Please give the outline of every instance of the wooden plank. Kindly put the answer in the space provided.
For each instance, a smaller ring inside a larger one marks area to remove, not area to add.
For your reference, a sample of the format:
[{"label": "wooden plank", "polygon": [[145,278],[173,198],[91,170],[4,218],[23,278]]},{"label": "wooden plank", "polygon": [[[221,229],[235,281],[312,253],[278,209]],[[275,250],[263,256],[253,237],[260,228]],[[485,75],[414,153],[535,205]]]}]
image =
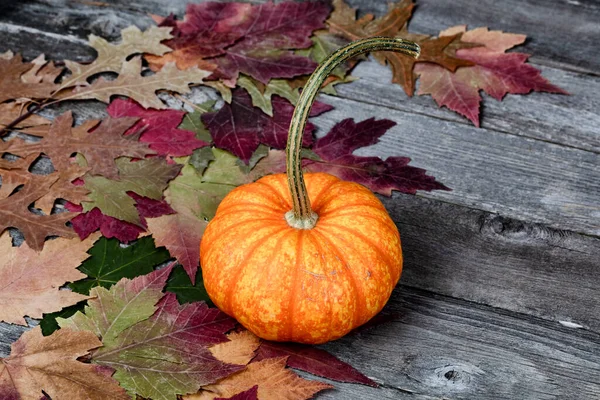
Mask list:
[{"label": "wooden plank", "polygon": [[[600,35],[600,3],[594,0],[561,1],[557,0],[546,1],[532,0],[480,0],[475,2],[468,0],[415,0],[417,7],[409,24],[409,29],[414,32],[436,35],[442,30],[455,25],[468,24],[470,28],[486,26],[493,30],[502,30],[508,32],[527,34],[528,40],[522,50],[533,55],[533,61],[556,67],[598,75],[600,70],[600,58],[597,54],[597,39]],[[369,12],[382,15],[387,11],[387,1],[355,0],[347,0],[349,4],[359,8],[364,13]]]},{"label": "wooden plank", "polygon": [[[335,383],[337,390],[323,393],[319,398],[332,399],[362,398],[369,399],[406,399],[429,400],[444,398],[449,399],[514,399],[533,398],[537,399],[586,400],[597,399],[600,392],[600,383],[597,379],[600,373],[600,335],[590,332],[566,328],[541,320],[428,293],[401,286],[394,293],[384,312],[388,319],[385,323],[362,329],[323,347],[382,384],[382,388],[376,389],[361,386]],[[0,330],[0,342],[6,343],[5,332],[15,326]]]},{"label": "wooden plank", "polygon": [[372,117],[387,118],[398,123],[376,145],[357,151],[358,155],[387,157],[392,156],[410,156],[413,160],[413,165],[423,168],[454,190],[418,194],[426,197],[495,213],[520,220],[542,223],[558,229],[566,229],[593,235],[600,235],[600,210],[598,201],[600,190],[600,155],[598,154],[489,130],[392,109],[378,105],[361,103],[353,100],[330,96],[323,96],[324,101],[334,106],[334,110],[314,119],[319,129],[317,136],[322,135],[338,122],[350,116],[360,121]]},{"label": "wooden plank", "polygon": [[549,229],[545,226],[523,222],[476,210],[409,195],[399,194],[389,198],[380,197],[400,230],[405,263],[401,284],[525,314],[533,315],[565,324],[575,324],[600,333],[600,290],[600,240],[570,232]]},{"label": "wooden plank", "polygon": [[[483,94],[481,126],[488,129],[541,140],[600,153],[600,115],[597,111],[600,107],[600,77],[566,71],[549,67],[537,66],[550,81],[569,92],[571,96],[543,93],[534,93],[527,95],[507,95],[501,103]],[[430,96],[414,96],[410,99],[399,85],[390,84],[392,78],[391,69],[374,61],[359,63],[352,73],[358,80],[353,83],[336,86],[339,96],[369,103],[384,105],[391,108],[457,122],[472,126],[469,120],[446,108],[440,108]]]}]

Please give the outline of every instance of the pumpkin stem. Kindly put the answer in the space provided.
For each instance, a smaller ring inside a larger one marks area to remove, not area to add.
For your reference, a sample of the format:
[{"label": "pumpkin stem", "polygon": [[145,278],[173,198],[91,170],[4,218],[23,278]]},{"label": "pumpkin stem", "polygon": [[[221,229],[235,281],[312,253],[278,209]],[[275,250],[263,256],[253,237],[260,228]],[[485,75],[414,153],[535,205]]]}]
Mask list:
[{"label": "pumpkin stem", "polygon": [[318,218],[317,214],[312,211],[302,171],[301,158],[302,141],[306,123],[313,103],[319,90],[326,79],[335,68],[348,59],[361,54],[374,51],[390,51],[402,53],[417,58],[420,53],[419,45],[411,41],[398,38],[380,37],[373,37],[352,42],[333,53],[324,60],[311,75],[303,89],[294,111],[288,133],[288,140],[286,149],[287,179],[293,203],[293,209],[286,213],[285,217],[289,225],[298,229],[310,229],[314,227]]}]

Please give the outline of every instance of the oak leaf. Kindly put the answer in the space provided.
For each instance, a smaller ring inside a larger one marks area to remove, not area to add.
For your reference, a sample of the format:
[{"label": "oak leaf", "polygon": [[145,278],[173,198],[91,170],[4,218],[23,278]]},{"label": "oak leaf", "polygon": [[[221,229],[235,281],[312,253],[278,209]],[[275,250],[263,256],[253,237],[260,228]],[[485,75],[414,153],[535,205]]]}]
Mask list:
[{"label": "oak leaf", "polygon": [[170,61],[176,61],[179,68],[184,69],[194,65],[202,67],[208,63],[218,66],[214,76],[226,79],[233,85],[240,72],[253,77],[266,84],[271,78],[286,78],[310,73],[317,65],[308,58],[293,54],[290,49],[306,48],[311,45],[309,38],[312,31],[323,27],[323,23],[329,12],[329,6],[323,1],[301,3],[287,2],[278,4],[268,3],[257,5],[238,3],[221,4],[212,2],[188,5],[185,20],[181,22],[168,18],[162,21],[160,25],[173,27],[174,38],[166,44],[175,50],[164,57],[147,57],[148,61],[156,68]]},{"label": "oak leaf", "polygon": [[140,57],[136,57],[124,62],[117,78],[111,81],[101,77],[88,86],[80,86],[75,88],[72,93],[61,99],[94,99],[109,103],[112,96],[119,95],[130,97],[146,108],[164,109],[168,107],[158,98],[156,92],[160,90],[167,90],[179,93],[190,93],[189,85],[202,83],[203,79],[210,75],[209,72],[193,67],[181,72],[173,63],[166,64],[161,70],[150,76],[141,76],[142,65]]},{"label": "oak leaf", "polygon": [[230,341],[214,345],[209,348],[210,351],[215,358],[225,363],[241,365],[247,365],[253,358],[260,344],[260,339],[251,332],[247,330],[242,330],[244,331],[228,333],[227,337]]},{"label": "oak leaf", "polygon": [[564,90],[552,84],[541,76],[541,71],[526,63],[529,55],[521,53],[504,53],[509,49],[524,42],[527,36],[496,31],[490,31],[486,28],[479,28],[466,32],[466,26],[458,26],[447,30],[440,33],[440,38],[448,38],[456,34],[462,34],[462,41],[469,43],[481,43],[483,47],[457,50],[456,55],[461,58],[473,62],[473,66],[460,68],[453,73],[449,71],[432,64],[419,64],[415,70],[420,78],[420,85],[417,95],[430,94],[440,106],[445,106],[469,119],[474,125],[479,126],[481,97],[479,93],[481,89],[497,100],[501,100],[507,93],[524,94],[533,91],[538,91],[567,94]]},{"label": "oak leaf", "polygon": [[45,154],[51,159],[55,169],[61,171],[70,167],[73,153],[78,153],[84,156],[90,168],[90,175],[102,175],[108,178],[118,178],[118,171],[114,159],[123,156],[142,158],[154,152],[148,148],[147,144],[137,142],[134,137],[124,137],[123,133],[138,120],[134,118],[116,118],[107,117],[96,127],[90,131],[91,127],[96,125],[97,121],[91,121],[72,129],[73,117],[70,110],[55,119],[46,137],[37,142],[29,142],[16,138],[0,144],[0,152],[6,152],[22,157],[33,155]]},{"label": "oak leaf", "polygon": [[139,118],[138,122],[129,129],[126,135],[129,133],[142,132],[139,141],[144,143],[148,143],[150,148],[161,155],[178,157],[190,155],[195,149],[209,145],[205,141],[197,139],[195,132],[178,128],[184,118],[185,112],[176,110],[149,110],[145,109],[132,100],[128,99],[114,99],[107,109],[109,115],[114,118],[131,117]]},{"label": "oak leaf", "polygon": [[292,88],[286,79],[273,79],[266,85],[249,77],[242,75],[237,79],[237,85],[245,89],[246,89],[252,100],[252,105],[261,109],[266,114],[271,117],[273,117],[273,107],[271,97],[275,94],[288,100],[291,104],[295,105],[299,99],[299,88]]},{"label": "oak leaf", "polygon": [[88,79],[96,74],[104,72],[110,72],[119,73],[124,62],[132,55],[144,53],[158,55],[162,55],[172,50],[167,46],[161,43],[161,42],[172,37],[170,34],[170,28],[151,27],[142,32],[136,26],[129,26],[121,31],[122,41],[117,44],[111,44],[104,39],[93,34],[89,36],[89,44],[97,51],[97,56],[93,62],[88,64],[82,64],[72,61],[66,60],[65,64],[71,72],[71,76],[67,77],[61,84],[62,88],[78,85],[88,85]]},{"label": "oak leaf", "polygon": [[10,100],[19,99],[40,99],[49,98],[53,92],[58,86],[52,83],[43,82],[35,83],[26,82],[22,80],[22,76],[28,71],[35,67],[33,64],[23,62],[21,55],[15,55],[9,58],[0,57],[0,103]]},{"label": "oak leaf", "polygon": [[0,253],[2,257],[0,261],[0,280],[2,287],[0,291],[0,320],[11,323],[22,325],[26,325],[24,317],[41,318],[43,313],[54,312],[83,300],[88,297],[69,291],[58,289],[67,282],[76,281],[87,277],[76,269],[88,256],[86,250],[95,242],[96,237],[83,241],[76,239],[69,240],[60,238],[49,241],[39,253],[31,249],[26,242],[19,247],[13,247],[9,234],[6,232],[0,236]]},{"label": "oak leaf", "polygon": [[126,400],[130,398],[114,379],[110,377],[112,371],[103,367],[83,363],[76,359],[89,355],[90,351],[101,346],[102,342],[91,332],[83,331],[61,330],[48,337],[43,337],[40,328],[36,327],[22,335],[12,346],[11,356],[0,360],[0,398],[10,400],[37,400],[45,398],[44,392],[53,399]]},{"label": "oak leaf", "polygon": [[416,63],[434,63],[454,72],[458,67],[473,65],[470,61],[456,57],[453,52],[462,47],[472,47],[472,45],[460,42],[460,33],[450,37],[431,38],[427,35],[421,35],[409,33],[406,28],[407,23],[411,16],[414,5],[413,0],[402,0],[397,3],[390,3],[388,14],[380,18],[374,18],[373,14],[368,14],[356,20],[356,9],[351,8],[342,0],[334,0],[334,10],[327,22],[330,32],[341,35],[350,40],[356,40],[376,36],[382,36],[399,37],[414,41],[421,46],[421,54],[417,60],[402,54],[391,52],[376,53],[375,56],[380,62],[389,64],[393,72],[393,82],[401,85],[409,96],[413,95],[416,77],[413,69]]},{"label": "oak leaf", "polygon": [[[260,143],[279,149],[285,148],[287,141],[288,129],[294,109],[293,105],[284,98],[274,95],[272,99],[273,109],[273,117],[269,117],[258,108],[253,107],[251,97],[245,90],[238,88],[233,91],[233,98],[231,104],[224,104],[219,111],[212,113],[206,113],[202,115],[202,121],[209,130],[216,146],[231,152],[247,163],[254,152],[258,147]],[[323,103],[315,102],[311,111],[311,116],[316,116],[333,108]],[[304,135],[304,145],[310,145],[313,141],[312,134],[315,128],[313,124],[307,123]]]},{"label": "oak leaf", "polygon": [[90,192],[88,196],[91,200],[82,202],[83,210],[87,212],[97,207],[104,215],[109,216],[138,225],[143,227],[139,213],[135,206],[136,200],[127,194],[131,192],[151,199],[160,200],[169,181],[178,175],[181,168],[178,164],[167,164],[164,159],[156,157],[131,162],[128,158],[120,158],[115,161],[119,172],[119,180],[114,180],[99,176],[84,176],[85,186]]},{"label": "oak leaf", "polygon": [[202,391],[194,395],[184,396],[184,400],[209,400],[221,397],[229,397],[249,389],[258,384],[258,397],[262,400],[302,400],[310,398],[315,394],[323,390],[332,388],[331,385],[316,381],[307,380],[300,377],[286,367],[286,357],[273,358],[251,363],[242,371],[224,379],[215,384],[204,386]]},{"label": "oak leaf", "polygon": [[[16,131],[30,135],[42,137],[46,135],[50,127],[51,121],[39,115],[33,114],[14,126],[11,130]],[[26,108],[22,105],[12,102],[10,103],[6,103],[0,104],[0,129],[4,128],[22,115],[27,112]]]},{"label": "oak leaf", "polygon": [[[146,398],[175,400],[177,395],[197,391],[200,386],[213,382],[239,370],[239,366],[224,364],[211,355],[207,347],[227,340],[224,334],[235,326],[235,322],[217,309],[210,309],[203,303],[179,305],[174,294],[163,295],[161,291],[172,268],[168,267],[131,280],[123,279],[109,290],[97,286],[89,292],[97,298],[90,300],[84,314],[79,313],[67,320],[59,320],[60,328],[94,331],[103,340],[103,347],[92,354],[91,362],[116,369],[114,377],[132,396],[136,394]],[[159,386],[153,382],[163,382]]]}]

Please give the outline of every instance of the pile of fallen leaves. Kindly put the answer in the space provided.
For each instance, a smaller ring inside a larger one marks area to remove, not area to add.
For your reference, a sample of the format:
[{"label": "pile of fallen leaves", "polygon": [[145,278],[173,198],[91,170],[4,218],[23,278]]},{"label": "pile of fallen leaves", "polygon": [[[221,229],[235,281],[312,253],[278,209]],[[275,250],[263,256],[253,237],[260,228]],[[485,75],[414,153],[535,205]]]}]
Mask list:
[{"label": "pile of fallen leaves", "polygon": [[[184,19],[154,17],[158,25],[142,32],[134,26],[124,30],[119,44],[91,35],[90,42],[98,57],[89,63],[47,61],[43,55],[28,63],[10,52],[0,55],[0,277],[0,320],[11,324],[38,325],[12,344],[12,353],[0,363],[0,399],[118,399],[122,398],[183,399],[306,399],[331,385],[297,376],[288,366],[333,380],[377,386],[373,381],[320,348],[261,341],[209,303],[199,268],[199,241],[222,198],[235,187],[285,169],[284,150],[288,126],[301,89],[315,66],[334,50],[352,40],[379,35],[404,37],[419,42],[423,53],[418,61],[392,53],[373,54],[376,59],[392,68],[395,82],[412,96],[417,78],[421,79],[417,94],[431,94],[437,102],[479,123],[480,89],[500,100],[505,94],[535,91],[562,92],[525,61],[529,55],[504,51],[524,41],[525,37],[481,28],[468,31],[463,27],[450,28],[435,38],[410,32],[406,28],[414,6],[411,0],[391,5],[388,14],[379,18],[368,14],[356,20],[356,11],[339,0],[323,2],[265,4],[217,3],[190,4]],[[381,194],[448,189],[403,157],[378,158],[353,155],[354,150],[374,144],[395,122],[373,118],[358,122],[345,118],[319,139],[314,138],[315,125],[307,124],[305,136],[304,170],[327,172],[360,183]],[[69,111],[49,119],[58,104],[86,99],[108,103],[106,119],[79,121]],[[190,85],[215,88],[225,102],[218,108],[214,100],[197,105],[189,99]],[[321,90],[335,95],[335,85],[350,82],[354,60],[337,68]],[[311,116],[328,112],[333,107],[317,101]],[[10,235],[25,242],[14,247]]]}]

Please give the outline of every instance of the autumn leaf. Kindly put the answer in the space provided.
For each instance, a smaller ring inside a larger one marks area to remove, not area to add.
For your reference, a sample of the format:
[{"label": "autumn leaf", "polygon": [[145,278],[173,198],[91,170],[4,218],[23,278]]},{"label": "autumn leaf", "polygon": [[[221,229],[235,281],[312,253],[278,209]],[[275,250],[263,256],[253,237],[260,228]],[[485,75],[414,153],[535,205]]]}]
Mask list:
[{"label": "autumn leaf", "polygon": [[390,3],[388,13],[380,18],[375,18],[372,14],[368,14],[356,20],[356,9],[351,8],[342,0],[334,0],[334,10],[327,21],[331,33],[342,35],[349,40],[356,40],[376,36],[399,37],[413,41],[420,45],[421,51],[419,58],[415,59],[395,52],[384,52],[376,53],[375,57],[381,62],[391,66],[393,74],[393,82],[401,85],[409,96],[413,95],[416,77],[413,69],[416,63],[434,63],[452,71],[462,66],[469,66],[474,63],[457,57],[452,52],[464,47],[472,47],[471,44],[460,42],[460,33],[449,37],[443,37],[433,38],[429,36],[409,33],[406,28],[407,23],[411,16],[414,5],[413,0],[402,0],[397,3]]},{"label": "autumn leaf", "polygon": [[73,164],[58,172],[59,179],[52,185],[47,193],[35,202],[35,208],[42,210],[45,214],[49,215],[53,208],[57,199],[63,199],[75,204],[78,204],[85,200],[89,200],[87,196],[89,190],[83,186],[73,184],[74,181],[83,176],[90,169],[86,167],[81,167],[75,164]]},{"label": "autumn leaf", "polygon": [[256,385],[251,388],[247,390],[227,398],[217,398],[214,400],[258,400],[258,385]]},{"label": "autumn leaf", "polygon": [[291,104],[295,105],[299,99],[299,89],[290,86],[287,80],[283,79],[273,79],[266,85],[249,77],[243,75],[238,78],[237,83],[239,87],[245,88],[252,100],[252,105],[261,109],[266,114],[271,117],[273,117],[273,107],[271,97],[275,94],[288,100]]},{"label": "autumn leaf", "polygon": [[[35,136],[42,137],[46,135],[50,127],[51,121],[39,115],[33,114],[14,126],[10,130]],[[0,129],[4,128],[28,111],[22,104],[12,103],[6,103],[0,104]]]},{"label": "autumn leaf", "polygon": [[130,60],[124,62],[117,78],[111,81],[101,77],[88,86],[80,86],[75,88],[72,93],[62,98],[62,100],[75,99],[95,99],[109,104],[111,96],[120,95],[125,96],[133,99],[146,108],[165,109],[166,105],[158,98],[156,92],[160,90],[167,90],[179,93],[190,93],[189,85],[201,83],[211,73],[194,67],[181,71],[172,63],[165,65],[161,70],[150,76],[141,76],[141,57],[135,57]]},{"label": "autumn leaf", "polygon": [[96,236],[84,241],[76,239],[71,240],[59,238],[48,242],[42,251],[38,253],[30,248],[26,242],[19,247],[13,247],[9,234],[6,232],[0,236],[0,280],[2,287],[0,294],[0,320],[15,324],[26,325],[24,317],[41,318],[43,313],[54,312],[83,300],[88,297],[70,291],[58,290],[63,284],[85,278],[85,275],[76,269],[89,255],[85,252],[95,240]]},{"label": "autumn leaf", "polygon": [[210,351],[215,358],[226,363],[240,365],[247,365],[253,358],[260,344],[260,339],[251,332],[247,330],[243,330],[239,332],[232,332],[227,335],[229,341],[217,344],[209,348]]},{"label": "autumn leaf", "polygon": [[134,118],[121,118],[117,119],[109,117],[105,119],[98,125],[95,121],[72,128],[73,118],[70,110],[55,119],[46,137],[37,142],[29,142],[16,138],[0,144],[0,152],[6,152],[22,157],[33,155],[45,154],[51,159],[55,169],[60,171],[69,168],[72,162],[71,157],[73,153],[78,153],[84,156],[90,168],[90,175],[102,175],[108,178],[118,178],[118,170],[113,160],[122,156],[141,158],[154,153],[146,144],[137,142],[134,137],[128,138],[122,134],[138,120]]},{"label": "autumn leaf", "polygon": [[209,400],[221,397],[230,397],[258,385],[258,397],[262,400],[302,400],[310,398],[315,394],[323,390],[332,388],[332,386],[321,382],[303,379],[290,370],[286,368],[286,357],[273,358],[251,363],[242,371],[226,378],[215,384],[204,386],[202,391],[194,395],[184,396],[184,400]]},{"label": "autumn leaf", "polygon": [[30,205],[46,195],[59,178],[58,173],[44,176],[32,174],[30,179],[24,185],[21,190],[3,199],[0,199],[0,233],[10,227],[16,228],[22,233],[29,248],[35,251],[41,251],[44,245],[45,239],[49,236],[58,236],[69,238],[76,236],[74,231],[65,225],[69,220],[75,216],[71,213],[63,213],[48,215],[40,215],[33,212],[29,209]]},{"label": "autumn leaf", "polygon": [[201,115],[205,113],[213,112],[216,101],[210,100],[200,104],[194,105],[195,109],[192,113],[186,113],[178,129],[188,130],[194,132],[196,136],[196,138],[207,143],[212,143],[212,138],[209,131],[204,125],[201,119]]},{"label": "autumn leaf", "polygon": [[113,180],[98,176],[84,176],[85,186],[90,192],[88,196],[91,200],[82,202],[83,210],[87,212],[96,207],[105,215],[141,226],[140,216],[135,206],[136,201],[127,192],[132,192],[156,200],[160,200],[169,181],[178,175],[181,166],[174,164],[167,164],[163,158],[152,158],[135,161],[120,157],[116,162],[119,173],[119,180]]},{"label": "autumn leaf", "polygon": [[[122,279],[109,290],[99,287],[92,288],[90,294],[96,297],[90,300],[84,314],[79,313],[66,320],[59,320],[60,327],[78,330],[91,330],[103,339],[103,347],[92,354],[91,362],[116,369],[114,377],[132,396],[136,394],[146,398],[175,400],[177,394],[184,394],[196,391],[201,386],[215,381],[240,369],[240,367],[222,363],[213,357],[207,347],[228,340],[224,334],[235,326],[235,322],[217,309],[208,308],[204,303],[179,305],[174,294],[162,295],[162,289],[172,269],[171,266],[131,280]],[[152,382],[164,382],[158,386]]]},{"label": "autumn leaf", "polygon": [[93,34],[89,36],[89,40],[90,46],[96,50],[97,56],[93,62],[88,64],[82,64],[72,61],[66,60],[65,64],[72,73],[61,84],[62,88],[78,85],[89,85],[88,79],[96,74],[104,72],[110,72],[119,73],[124,62],[132,55],[144,53],[158,55],[162,55],[172,50],[168,46],[161,44],[162,40],[171,39],[170,28],[149,27],[146,31],[142,32],[135,26],[129,26],[121,31],[122,38],[121,43],[115,44],[111,44],[104,39]]},{"label": "autumn leaf", "polygon": [[440,38],[448,37],[457,33],[462,33],[462,41],[469,43],[481,43],[484,47],[457,50],[456,55],[475,64],[474,66],[460,68],[453,73],[449,71],[432,64],[419,64],[415,70],[420,78],[420,85],[417,95],[430,94],[440,106],[445,106],[469,119],[474,125],[479,126],[481,97],[479,93],[481,89],[500,102],[507,93],[524,94],[533,91],[538,91],[567,94],[564,90],[552,84],[542,77],[540,71],[534,67],[526,63],[529,55],[521,53],[504,53],[509,49],[524,42],[527,36],[496,31],[490,31],[486,28],[479,28],[466,32],[466,26],[458,26],[447,30],[440,33]]},{"label": "autumn leaf", "polygon": [[21,76],[21,80],[26,83],[40,83],[53,84],[62,73],[64,68],[56,65],[56,63],[47,61],[44,54],[43,53],[30,62],[34,66]]},{"label": "autumn leaf", "polygon": [[131,133],[142,132],[138,141],[148,143],[150,148],[161,155],[170,156],[187,156],[191,154],[193,150],[210,144],[196,138],[196,133],[188,130],[178,129],[186,113],[182,111],[172,110],[149,110],[145,109],[132,100],[128,99],[114,99],[107,109],[109,115],[114,118],[131,117],[139,118],[138,122],[130,128],[126,134]]},{"label": "autumn leaf", "polygon": [[[245,90],[236,88],[233,92],[233,98],[231,104],[224,104],[219,111],[212,113],[206,113],[202,115],[202,121],[209,130],[216,146],[229,151],[247,163],[253,153],[258,147],[260,143],[279,149],[285,148],[287,142],[288,128],[295,107],[290,102],[279,96],[272,96],[273,114],[272,118],[262,112],[259,108],[253,107],[251,98]],[[331,106],[316,101],[311,112],[311,116],[316,116],[331,109]],[[305,130],[304,141],[305,145],[310,145],[313,141],[312,134],[315,128],[312,124],[308,123]]]},{"label": "autumn leaf", "polygon": [[[116,218],[105,215],[96,207],[87,212],[81,213],[70,221],[74,230],[82,240],[89,236],[92,233],[98,230],[107,238],[115,238],[124,243],[127,243],[137,239],[140,234],[146,231],[147,225],[146,218],[155,218],[164,215],[176,213],[164,199],[158,200],[154,200],[146,197],[140,196],[132,192],[127,192],[127,195],[135,200],[135,206],[140,218],[140,224],[138,225],[123,221]],[[83,207],[71,203],[67,203],[65,208],[73,212],[79,212],[83,211]]]},{"label": "autumn leaf", "polygon": [[279,343],[268,341],[262,341],[256,357],[254,361],[279,357],[288,357],[287,364],[289,367],[305,371],[318,376],[341,382],[358,383],[370,386],[377,387],[377,383],[367,377],[348,364],[340,360],[331,354],[324,350],[313,346],[309,346],[291,343]]},{"label": "autumn leaf", "polygon": [[194,65],[203,66],[208,62],[218,66],[215,76],[226,79],[233,83],[241,72],[266,84],[273,78],[287,78],[310,73],[317,65],[308,58],[294,54],[289,50],[309,47],[311,43],[309,38],[312,31],[323,27],[323,23],[330,10],[325,1],[297,3],[299,2],[268,3],[256,5],[237,3],[222,4],[216,3],[189,4],[187,9],[185,21],[179,22],[167,17],[160,25],[174,27],[173,31],[174,39],[165,43],[175,51],[163,57],[147,57],[148,61],[156,67],[170,61],[176,61],[179,68],[184,69]]},{"label": "autumn leaf", "polygon": [[26,82],[21,78],[26,72],[34,68],[33,64],[23,62],[21,55],[15,55],[9,58],[0,57],[0,103],[10,100],[17,99],[40,99],[49,98],[53,92],[58,86],[52,83],[42,82]]},{"label": "autumn leaf", "polygon": [[168,292],[174,293],[177,297],[177,299],[180,304],[197,302],[202,301],[206,302],[210,306],[214,306],[208,295],[205,287],[204,287],[201,269],[198,269],[196,275],[194,285],[191,281],[184,268],[180,264],[173,269],[173,270],[167,282],[165,290]]},{"label": "autumn leaf", "polygon": [[40,328],[36,327],[22,335],[12,346],[11,354],[8,358],[0,359],[0,398],[9,400],[26,399],[39,399],[46,398],[45,393],[53,399],[128,400],[129,397],[111,376],[111,371],[96,365],[85,364],[76,359],[88,355],[90,351],[101,346],[102,342],[91,332],[83,331],[61,330],[48,337],[43,337]]},{"label": "autumn leaf", "polygon": [[389,196],[393,190],[411,194],[415,194],[417,190],[449,190],[446,186],[436,181],[434,177],[426,175],[426,171],[420,168],[409,166],[410,158],[404,157],[388,157],[385,161],[378,157],[357,156],[352,153],[359,148],[377,143],[380,137],[390,128],[396,124],[391,120],[376,120],[372,118],[356,123],[350,118],[342,121],[335,125],[327,135],[317,140],[312,150],[321,160],[304,160],[305,170],[311,172],[326,172],[345,180],[357,182],[366,186],[375,192]]}]

